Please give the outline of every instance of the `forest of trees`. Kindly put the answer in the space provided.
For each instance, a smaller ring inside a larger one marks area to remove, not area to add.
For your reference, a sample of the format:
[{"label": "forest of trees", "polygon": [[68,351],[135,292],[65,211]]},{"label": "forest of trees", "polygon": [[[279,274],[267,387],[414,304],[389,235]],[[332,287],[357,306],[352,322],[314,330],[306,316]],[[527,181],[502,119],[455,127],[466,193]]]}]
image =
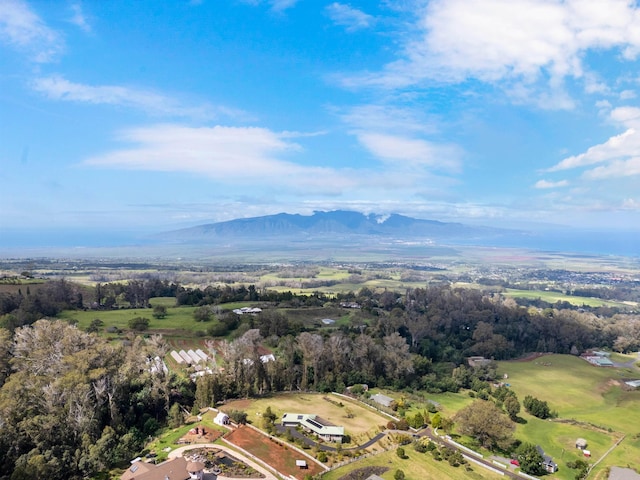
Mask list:
[{"label": "forest of trees", "polygon": [[115,344],[93,334],[88,334],[63,321],[38,320],[31,325],[18,328],[12,332],[0,329],[0,405],[0,478],[16,480],[37,478],[58,479],[79,479],[88,477],[131,459],[140,451],[149,435],[153,435],[164,422],[172,404],[178,402],[191,403],[193,386],[161,371],[151,375],[147,364],[148,358],[165,350],[162,339],[156,336],[148,340],[133,336],[125,343]]},{"label": "forest of trees", "polygon": [[[588,348],[640,349],[640,320],[637,315],[617,313],[609,317],[575,309],[526,308],[498,295],[440,285],[406,290],[404,294],[366,289],[332,298],[319,294],[306,296],[260,290],[252,287],[189,289],[166,281],[144,280],[113,284],[97,284],[91,291],[64,280],[55,280],[35,290],[0,294],[0,457],[7,459],[0,467],[0,478],[16,480],[25,478],[81,479],[128,460],[140,451],[146,439],[167,422],[180,422],[179,410],[210,406],[226,399],[282,391],[343,391],[346,386],[357,384],[434,392],[472,389],[480,401],[487,400],[496,367],[469,368],[464,361],[470,354],[505,360],[533,351],[576,354]],[[147,359],[164,356],[169,348],[161,337],[152,335],[145,338],[131,330],[118,344],[54,318],[62,309],[111,309],[120,299],[132,306],[147,306],[153,296],[175,296],[177,304],[211,308],[214,325],[224,325],[218,352],[225,366],[224,373],[200,377],[196,383],[169,373],[151,372]],[[321,330],[287,316],[287,307],[339,308],[340,302],[357,302],[359,307],[351,325]],[[265,307],[260,315],[242,317],[213,306],[240,300],[259,302]],[[493,391],[512,420],[517,417],[521,405],[502,391]],[[265,345],[276,352],[276,360],[264,363],[259,359]],[[501,444],[501,433],[483,440],[488,444]],[[528,397],[523,404],[527,410],[538,407]]]}]

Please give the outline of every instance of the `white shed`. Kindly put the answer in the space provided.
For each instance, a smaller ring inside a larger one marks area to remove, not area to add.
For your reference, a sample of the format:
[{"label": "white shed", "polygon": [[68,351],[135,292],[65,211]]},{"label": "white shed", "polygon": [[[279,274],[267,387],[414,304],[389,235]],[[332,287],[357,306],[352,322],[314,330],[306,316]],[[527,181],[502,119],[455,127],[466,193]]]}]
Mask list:
[{"label": "white shed", "polygon": [[218,412],[218,413],[214,419],[214,423],[215,423],[222,426],[223,425],[228,425],[229,423],[229,416],[223,412]]}]

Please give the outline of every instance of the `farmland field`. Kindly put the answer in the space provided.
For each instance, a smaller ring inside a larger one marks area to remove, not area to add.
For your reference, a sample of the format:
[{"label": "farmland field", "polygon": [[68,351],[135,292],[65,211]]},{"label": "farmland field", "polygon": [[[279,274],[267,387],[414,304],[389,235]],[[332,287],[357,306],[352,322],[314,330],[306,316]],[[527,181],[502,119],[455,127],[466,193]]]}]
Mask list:
[{"label": "farmland field", "polygon": [[592,297],[586,297],[567,295],[558,292],[535,290],[506,289],[502,294],[508,297],[516,298],[535,299],[539,299],[552,304],[558,302],[567,302],[573,305],[580,306],[586,305],[590,307],[607,306],[612,307],[627,308],[629,304],[601,299]]},{"label": "farmland field", "polygon": [[[636,368],[604,368],[596,367],[577,357],[566,355],[547,355],[528,362],[499,362],[499,372],[508,374],[508,382],[521,400],[528,395],[547,401],[552,410],[557,410],[560,420],[573,422],[573,424],[539,420],[525,413],[520,414],[528,423],[518,425],[517,432],[518,439],[544,444],[543,448],[561,465],[577,456],[574,443],[577,437],[585,438],[594,452],[593,462],[625,434],[623,442],[612,451],[598,467],[597,472],[611,465],[629,466],[640,470],[640,391],[625,390],[623,380],[640,378],[640,370]],[[561,471],[557,474],[559,478],[572,478]]]},{"label": "farmland field", "polygon": [[149,330],[160,330],[166,334],[177,336],[181,333],[192,335],[198,331],[205,331],[215,320],[208,322],[197,322],[193,316],[194,307],[169,307],[165,318],[159,319],[153,318],[153,308],[120,309],[114,310],[91,310],[87,311],[73,310],[64,311],[58,315],[58,318],[77,322],[79,328],[86,329],[94,319],[101,319],[104,323],[103,329],[112,326],[122,330],[129,330],[128,321],[139,316],[150,319]]}]

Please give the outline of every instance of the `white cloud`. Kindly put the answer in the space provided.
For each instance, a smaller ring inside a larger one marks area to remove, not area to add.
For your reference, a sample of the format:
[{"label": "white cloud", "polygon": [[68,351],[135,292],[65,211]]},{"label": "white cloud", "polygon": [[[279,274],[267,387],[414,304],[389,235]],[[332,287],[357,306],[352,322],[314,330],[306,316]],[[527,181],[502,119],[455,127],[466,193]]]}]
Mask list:
[{"label": "white cloud", "polygon": [[622,90],[624,91],[620,92],[619,97],[622,100],[626,100],[635,99],[637,95],[636,95],[635,91],[631,90]]},{"label": "white cloud", "polygon": [[78,27],[86,33],[91,33],[91,27],[86,18],[83,11],[82,5],[79,3],[75,3],[71,5],[71,9],[73,14],[70,20],[70,22]]},{"label": "white cloud", "polygon": [[631,160],[640,152],[640,108],[632,107],[620,107],[611,111],[609,119],[627,128],[624,132],[609,138],[606,142],[590,147],[586,152],[566,158],[548,170],[552,172],[584,167],[602,163],[608,164],[608,166],[602,167],[586,174],[586,178],[599,178],[623,175],[626,167],[627,174],[635,175],[635,162]]},{"label": "white cloud", "polygon": [[275,12],[283,12],[283,11],[293,7],[299,1],[297,0],[271,0],[271,5],[272,5],[271,9]]},{"label": "white cloud", "polygon": [[293,7],[297,4],[299,0],[267,0],[269,1],[261,0],[240,0],[242,3],[250,5],[255,7],[266,3],[270,5],[271,11],[277,13],[281,13],[288,9]]},{"label": "white cloud", "polygon": [[97,105],[101,104],[122,106],[141,110],[154,115],[185,117],[204,119],[214,118],[219,115],[242,116],[242,112],[230,108],[205,105],[195,107],[186,105],[172,98],[153,91],[114,85],[105,85],[93,86],[72,82],[59,75],[36,78],[32,83],[32,88],[36,91],[45,95],[52,100],[77,102]]},{"label": "white cloud", "polygon": [[593,180],[611,178],[622,178],[631,176],[640,175],[640,157],[635,157],[624,160],[614,160],[609,162],[605,165],[599,166],[587,171],[583,174],[584,178]]},{"label": "white cloud", "polygon": [[62,52],[64,45],[63,41],[59,34],[47,26],[40,17],[36,14],[21,0],[3,0],[0,6],[0,40],[28,53],[35,62],[44,63],[52,61]]},{"label": "white cloud", "polygon": [[384,161],[403,164],[411,164],[431,167],[436,170],[453,171],[458,171],[460,164],[460,150],[454,146],[437,144],[421,139],[409,138],[403,136],[369,132],[357,132],[357,137],[364,147],[377,157]]},{"label": "white cloud", "polygon": [[326,12],[334,23],[341,26],[344,26],[347,31],[354,31],[370,27],[374,22],[374,17],[358,9],[354,8],[347,4],[343,4],[335,2],[325,8]]},{"label": "white cloud", "polygon": [[[118,139],[132,145],[86,159],[82,164],[86,166],[128,170],[186,173],[208,178],[223,188],[233,188],[234,193],[259,191],[284,196],[303,196],[316,195],[348,199],[379,199],[382,191],[387,199],[400,201],[419,196],[428,188],[442,196],[455,180],[432,174],[430,170],[451,169],[450,159],[439,156],[446,149],[423,142],[394,138],[368,138],[372,148],[388,158],[382,168],[331,168],[320,165],[302,165],[293,160],[303,148],[291,138],[305,138],[305,134],[296,135],[291,132],[274,132],[265,128],[217,126],[196,128],[170,124],[161,124],[127,130],[121,133]],[[393,152],[393,147],[406,149],[402,157]],[[431,168],[422,168],[426,164]]]},{"label": "white cloud", "polygon": [[138,145],[132,149],[119,151],[89,159],[86,164],[132,169],[164,171],[184,171],[209,175],[216,178],[221,178],[247,175],[259,177],[270,172],[277,174],[284,174],[288,165],[275,159],[273,154],[298,149],[296,144],[286,142],[277,134],[262,128],[227,127],[221,126],[194,128],[166,124],[129,130],[122,133],[119,139]]},{"label": "white cloud", "polygon": [[280,159],[279,156],[300,150],[301,146],[287,140],[292,136],[291,131],[280,134],[263,128],[218,126],[196,128],[166,124],[128,130],[120,135],[120,140],[134,144],[133,148],[123,149],[86,159],[83,163],[91,166],[123,169],[168,172],[182,172],[206,176],[218,181],[236,182],[240,185],[258,184],[265,187],[287,186],[294,190],[332,194],[338,193],[352,184],[349,176],[324,167],[302,166]]},{"label": "white cloud", "polygon": [[[499,84],[516,92],[519,84],[539,93],[546,91],[551,98],[564,98],[564,80],[568,77],[584,79],[585,88],[592,92],[603,92],[607,88],[590,72],[584,62],[585,53],[592,50],[619,49],[625,58],[632,59],[640,52],[640,11],[634,2],[625,0],[469,0],[433,0],[417,13],[416,32],[405,42],[399,60],[387,65],[383,71],[345,80],[346,85],[371,85],[392,88],[402,88],[435,81],[454,83],[472,79]],[[561,102],[560,108],[571,107],[565,102]],[[559,108],[548,101],[547,108]]]},{"label": "white cloud", "polygon": [[623,201],[621,208],[624,210],[635,210],[640,211],[640,200],[637,200],[632,198],[628,198]]},{"label": "white cloud", "polygon": [[359,143],[375,157],[395,169],[419,167],[424,175],[427,170],[453,173],[458,173],[461,167],[462,149],[455,145],[438,143],[421,137],[437,133],[438,129],[435,119],[416,109],[377,104],[355,106],[343,113],[337,113],[340,117],[351,129],[349,133],[356,136]]},{"label": "white cloud", "polygon": [[342,120],[350,126],[359,130],[370,131],[380,131],[402,133],[406,134],[408,132],[427,134],[435,133],[438,129],[435,119],[428,117],[423,111],[414,109],[385,105],[371,104],[352,107],[349,111],[339,114]]},{"label": "white cloud", "polygon": [[550,189],[564,187],[569,185],[568,181],[564,180],[554,182],[545,180],[539,180],[534,186],[535,188],[540,189]]}]

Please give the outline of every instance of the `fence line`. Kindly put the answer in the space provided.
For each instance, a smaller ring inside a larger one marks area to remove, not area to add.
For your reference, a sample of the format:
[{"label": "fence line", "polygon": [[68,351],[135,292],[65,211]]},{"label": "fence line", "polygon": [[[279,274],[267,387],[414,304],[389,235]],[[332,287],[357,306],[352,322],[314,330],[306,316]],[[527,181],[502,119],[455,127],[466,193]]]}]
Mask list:
[{"label": "fence line", "polygon": [[475,458],[471,457],[467,455],[463,454],[463,458],[476,464],[484,468],[503,476],[505,475],[505,472],[496,468],[494,468],[486,464],[481,462]]},{"label": "fence line", "polygon": [[458,443],[453,440],[452,440],[449,436],[445,437],[448,441],[448,442],[465,451],[470,454],[480,458],[484,458],[485,457],[481,454],[463,445]]},{"label": "fence line", "polygon": [[522,472],[519,472],[518,475],[526,478],[532,480],[540,480],[539,478]]},{"label": "fence line", "polygon": [[245,426],[250,428],[266,437],[275,442],[287,447],[292,449],[305,456],[311,460],[319,465],[326,470],[329,470],[329,467],[320,462],[314,457],[303,450],[294,445],[289,442],[285,442],[271,435],[267,435],[267,434],[256,427],[250,424],[246,424]]},{"label": "fence line", "polygon": [[264,466],[267,470],[272,472],[277,476],[283,479],[287,479],[289,477],[278,471],[272,466],[266,463],[266,462],[247,451],[243,448],[229,441],[223,437],[220,437],[220,439],[231,447],[238,450],[243,454],[260,464]]}]

